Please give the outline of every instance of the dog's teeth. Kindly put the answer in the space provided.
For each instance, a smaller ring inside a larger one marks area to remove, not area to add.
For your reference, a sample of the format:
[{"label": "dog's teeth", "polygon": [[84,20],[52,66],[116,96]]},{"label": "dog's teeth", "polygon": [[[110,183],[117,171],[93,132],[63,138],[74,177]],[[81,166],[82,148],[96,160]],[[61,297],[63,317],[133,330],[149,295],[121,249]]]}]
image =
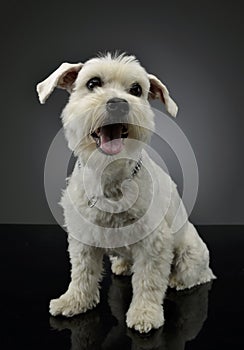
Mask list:
[{"label": "dog's teeth", "polygon": [[128,132],[128,128],[124,125],[122,127],[122,134],[124,134]]},{"label": "dog's teeth", "polygon": [[121,134],[124,135],[128,134],[128,128],[124,126],[123,126]]}]

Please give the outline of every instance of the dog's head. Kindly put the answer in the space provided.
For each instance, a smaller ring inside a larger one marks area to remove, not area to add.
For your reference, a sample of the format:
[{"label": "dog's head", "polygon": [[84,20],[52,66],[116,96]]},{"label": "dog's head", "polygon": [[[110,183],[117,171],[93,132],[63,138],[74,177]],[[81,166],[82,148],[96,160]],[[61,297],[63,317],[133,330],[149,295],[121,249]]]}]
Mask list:
[{"label": "dog's head", "polygon": [[97,148],[107,155],[114,155],[123,152],[130,152],[130,139],[139,140],[138,147],[143,143],[147,142],[154,127],[153,112],[147,99],[160,98],[165,105],[166,109],[172,116],[176,116],[178,108],[174,101],[170,97],[166,86],[155,76],[147,73],[134,56],[108,54],[86,61],[88,62],[74,64],[64,63],[45,80],[37,85],[37,90],[40,102],[44,103],[56,87],[66,89],[70,94],[70,98],[62,114],[63,125],[70,149],[77,155],[82,157],[90,155]]}]

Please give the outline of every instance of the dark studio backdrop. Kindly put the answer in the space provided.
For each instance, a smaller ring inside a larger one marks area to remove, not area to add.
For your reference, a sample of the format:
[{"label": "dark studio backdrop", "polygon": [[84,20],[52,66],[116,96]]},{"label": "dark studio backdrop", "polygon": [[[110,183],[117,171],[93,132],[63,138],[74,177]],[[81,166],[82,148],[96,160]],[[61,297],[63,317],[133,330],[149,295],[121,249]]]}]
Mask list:
[{"label": "dark studio backdrop", "polygon": [[[44,164],[47,152],[54,137],[61,127],[59,115],[68,97],[64,91],[55,91],[44,107],[39,104],[35,90],[36,83],[42,80],[64,61],[77,62],[86,60],[101,51],[118,49],[136,55],[146,69],[160,78],[168,87],[180,107],[177,122],[188,138],[195,153],[199,169],[199,190],[197,200],[191,218],[195,224],[244,224],[243,205],[243,84],[243,23],[241,1],[156,1],[152,2],[134,1],[43,1],[39,2],[11,0],[2,4],[0,25],[1,29],[1,114],[1,200],[0,223],[23,223],[44,224],[55,223],[45,198],[43,179]],[[168,157],[168,166],[175,181],[181,183],[179,169],[173,155]]]}]

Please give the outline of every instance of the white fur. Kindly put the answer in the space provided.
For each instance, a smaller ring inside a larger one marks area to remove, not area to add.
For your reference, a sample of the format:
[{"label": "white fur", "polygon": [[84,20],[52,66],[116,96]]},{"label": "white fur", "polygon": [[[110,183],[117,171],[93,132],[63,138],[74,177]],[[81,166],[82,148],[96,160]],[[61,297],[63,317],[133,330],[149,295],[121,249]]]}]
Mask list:
[{"label": "white fur", "polygon": [[60,67],[49,76],[42,82],[37,85],[37,91],[39,96],[40,104],[44,104],[47,99],[53,91],[55,87],[63,88],[68,90],[68,81],[65,82],[63,78],[66,76],[67,78],[68,73],[75,72],[79,72],[82,66],[82,63],[73,64],[67,63],[62,63]]},{"label": "white fur", "polygon": [[[63,193],[61,204],[64,210],[65,222],[68,232],[70,261],[72,266],[70,284],[67,292],[58,299],[51,300],[49,313],[56,315],[72,316],[92,308],[99,302],[99,282],[102,277],[102,259],[105,252],[110,255],[113,273],[122,275],[132,273],[133,296],[126,320],[128,326],[142,332],[147,332],[154,328],[158,328],[164,324],[163,300],[168,286],[179,290],[210,281],[214,276],[209,266],[209,252],[193,225],[188,221],[184,207],[181,202],[175,185],[168,175],[152,161],[143,149],[143,142],[148,142],[150,138],[150,130],[154,129],[153,113],[148,102],[148,97],[159,98],[165,103],[167,111],[175,117],[178,107],[170,97],[167,88],[154,75],[148,75],[134,57],[124,55],[113,57],[109,54],[74,66],[78,75],[72,75],[65,81],[65,66],[38,85],[40,101],[44,103],[62,76],[62,87],[68,82],[66,87],[71,93],[69,101],[62,114],[62,119],[69,146],[82,163],[80,168],[76,165],[67,187]],[[90,134],[103,123],[106,117],[105,103],[114,96],[127,100],[130,106],[129,138],[125,140],[124,156],[125,160],[114,157],[114,162],[109,165],[110,158],[96,151],[96,146]],[[100,211],[96,206],[90,209],[83,184],[86,164],[93,153],[97,164],[108,164],[100,179],[96,169],[88,166],[90,173],[94,194],[100,193],[98,185],[101,179],[102,195],[114,201],[114,208],[120,209],[121,183],[130,176],[135,163],[129,156],[133,154],[143,154],[143,164],[145,165],[133,179],[140,193],[132,208],[118,214]],[[133,226],[133,231],[128,230],[124,246],[114,247],[113,241],[116,237],[116,230],[123,225],[131,226],[134,219],[138,219],[148,206],[153,189],[147,173],[149,167],[158,181],[159,186],[156,196],[158,211],[155,212],[155,219],[159,219],[157,227],[150,234],[150,216],[145,216],[140,224]],[[91,77],[101,76],[104,84],[92,92],[87,89],[86,83]],[[132,96],[127,91],[133,82],[139,82],[144,92],[141,97]],[[112,234],[104,235],[102,247],[95,239],[106,225],[112,228]],[[183,224],[178,232],[172,234],[172,224],[176,217]],[[77,237],[83,237],[89,244],[82,243]],[[136,146],[130,141],[134,139],[140,141]],[[130,237],[137,238],[130,244]],[[67,66],[67,73],[73,67]]]}]

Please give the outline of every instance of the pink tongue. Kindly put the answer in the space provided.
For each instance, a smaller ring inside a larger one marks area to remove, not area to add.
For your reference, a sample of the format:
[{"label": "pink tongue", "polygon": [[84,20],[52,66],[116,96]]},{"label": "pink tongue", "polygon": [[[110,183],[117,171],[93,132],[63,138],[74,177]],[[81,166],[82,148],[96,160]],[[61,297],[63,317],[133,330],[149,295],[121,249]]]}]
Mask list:
[{"label": "pink tongue", "polygon": [[121,125],[117,124],[110,124],[112,125],[108,125],[101,128],[100,137],[100,147],[102,151],[110,155],[116,154],[120,152],[122,152],[121,151],[123,147],[123,143],[121,137]]},{"label": "pink tongue", "polygon": [[111,155],[115,154],[120,153],[123,147],[122,139],[121,138],[119,139],[105,140],[107,139],[103,137],[103,135],[102,134],[100,138],[101,140],[100,148],[106,153]]}]

